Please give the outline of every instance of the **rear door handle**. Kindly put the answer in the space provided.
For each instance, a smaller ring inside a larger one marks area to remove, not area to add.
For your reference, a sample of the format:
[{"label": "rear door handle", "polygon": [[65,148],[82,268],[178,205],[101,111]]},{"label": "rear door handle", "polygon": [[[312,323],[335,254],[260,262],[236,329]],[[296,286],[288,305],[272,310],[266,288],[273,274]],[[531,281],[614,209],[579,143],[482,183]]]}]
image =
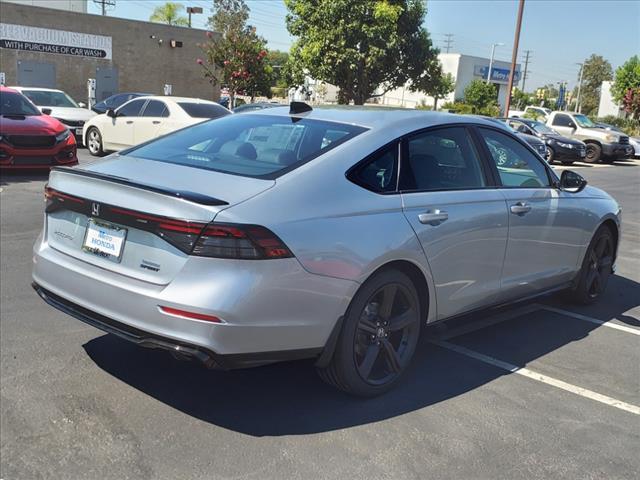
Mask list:
[{"label": "rear door handle", "polygon": [[162,122],[160,121],[152,121],[153,124],[159,124]]},{"label": "rear door handle", "polygon": [[126,124],[132,124],[133,122],[133,120],[130,120],[126,121]]},{"label": "rear door handle", "polygon": [[532,207],[525,202],[518,202],[515,204],[510,206],[510,209],[511,213],[518,215],[523,215],[527,213],[531,210]]},{"label": "rear door handle", "polygon": [[448,212],[437,209],[432,210],[434,211],[428,210],[424,213],[418,215],[420,223],[424,224],[428,224],[434,226],[436,226],[448,219]]}]

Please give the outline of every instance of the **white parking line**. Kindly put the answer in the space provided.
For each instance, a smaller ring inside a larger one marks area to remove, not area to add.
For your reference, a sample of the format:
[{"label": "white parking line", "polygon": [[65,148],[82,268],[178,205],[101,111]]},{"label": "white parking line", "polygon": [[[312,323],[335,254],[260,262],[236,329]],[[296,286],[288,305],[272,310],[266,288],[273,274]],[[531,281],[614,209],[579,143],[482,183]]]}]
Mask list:
[{"label": "white parking line", "polygon": [[630,327],[611,322],[612,321],[605,321],[569,311],[541,304],[536,304],[537,308],[579,319],[599,325],[640,336],[640,329]]},{"label": "white parking line", "polygon": [[526,368],[522,368],[455,344],[444,341],[432,340],[431,343],[497,367],[512,373],[518,374],[572,393],[633,414],[640,415],[640,407],[592,391],[536,372]]}]

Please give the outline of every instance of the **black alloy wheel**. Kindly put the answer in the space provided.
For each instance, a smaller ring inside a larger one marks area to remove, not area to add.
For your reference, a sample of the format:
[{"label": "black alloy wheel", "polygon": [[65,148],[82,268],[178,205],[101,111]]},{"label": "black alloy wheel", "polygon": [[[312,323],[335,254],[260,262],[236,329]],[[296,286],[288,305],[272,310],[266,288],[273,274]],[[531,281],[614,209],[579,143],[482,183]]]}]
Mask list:
[{"label": "black alloy wheel", "polygon": [[582,304],[589,304],[595,302],[604,292],[612,272],[612,267],[615,254],[615,245],[613,235],[608,227],[602,226],[598,230],[592,239],[584,259],[578,282],[572,293],[573,299]]}]

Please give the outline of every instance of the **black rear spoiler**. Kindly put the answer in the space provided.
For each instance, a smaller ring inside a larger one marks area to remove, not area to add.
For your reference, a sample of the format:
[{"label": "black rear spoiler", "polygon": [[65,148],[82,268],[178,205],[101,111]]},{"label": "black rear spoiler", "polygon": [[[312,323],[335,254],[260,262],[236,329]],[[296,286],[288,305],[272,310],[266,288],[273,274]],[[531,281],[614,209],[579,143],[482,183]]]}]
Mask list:
[{"label": "black rear spoiler", "polygon": [[140,189],[154,192],[169,196],[179,198],[194,203],[209,206],[219,206],[228,205],[228,202],[212,197],[194,192],[182,190],[175,190],[170,188],[142,183],[122,177],[92,171],[88,171],[80,169],[67,167],[53,167],[52,170],[75,175],[104,180],[114,183],[134,187]]}]

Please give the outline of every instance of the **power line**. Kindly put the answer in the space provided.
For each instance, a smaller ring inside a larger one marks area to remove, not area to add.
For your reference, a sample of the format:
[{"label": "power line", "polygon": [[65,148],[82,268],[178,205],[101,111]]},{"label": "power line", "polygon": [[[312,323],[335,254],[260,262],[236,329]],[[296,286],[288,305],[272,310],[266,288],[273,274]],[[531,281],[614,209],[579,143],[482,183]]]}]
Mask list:
[{"label": "power line", "polygon": [[454,34],[450,33],[445,34],[443,35],[447,38],[444,41],[445,45],[446,53],[450,53],[450,50],[453,43],[453,40]]},{"label": "power line", "polygon": [[522,90],[524,93],[525,89],[525,84],[527,77],[527,72],[530,59],[531,50],[524,50],[525,58],[524,63],[525,61],[524,70],[522,81]]},{"label": "power line", "polygon": [[102,16],[106,16],[106,8],[107,6],[111,7],[115,7],[116,0],[93,0],[94,3],[101,6],[101,12]]}]

